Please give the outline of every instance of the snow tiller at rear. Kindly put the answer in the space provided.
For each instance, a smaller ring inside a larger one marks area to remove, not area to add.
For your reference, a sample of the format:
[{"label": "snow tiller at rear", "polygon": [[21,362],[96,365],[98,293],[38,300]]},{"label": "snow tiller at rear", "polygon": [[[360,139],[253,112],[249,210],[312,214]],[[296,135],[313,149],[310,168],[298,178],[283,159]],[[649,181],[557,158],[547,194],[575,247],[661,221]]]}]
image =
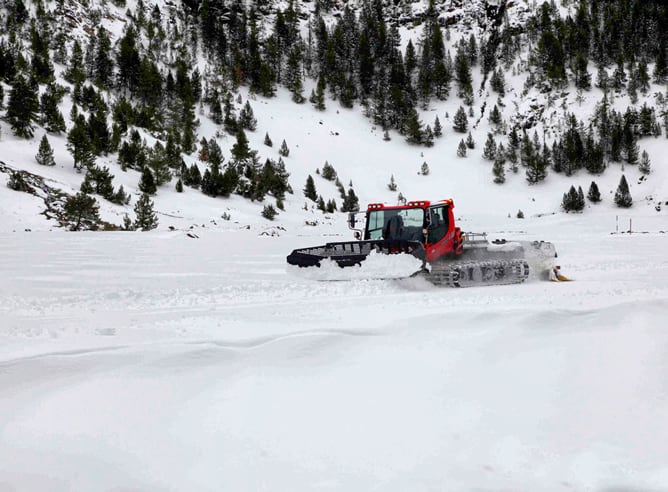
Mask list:
[{"label": "snow tiller at rear", "polygon": [[349,215],[349,227],[354,230],[357,241],[333,242],[320,246],[296,249],[286,258],[289,264],[301,267],[319,267],[323,261],[333,261],[341,267],[349,267],[362,264],[370,254],[408,254],[422,260],[422,267],[412,275],[423,277],[435,285],[459,287],[521,283],[531,275],[547,278],[552,269],[556,252],[552,243],[541,241],[510,241],[502,240],[488,241],[485,234],[464,233],[456,226],[453,212],[454,204],[452,199],[435,201],[412,201],[403,205],[391,206],[379,203],[369,204],[365,216],[364,229],[357,229],[358,222],[354,213]]}]

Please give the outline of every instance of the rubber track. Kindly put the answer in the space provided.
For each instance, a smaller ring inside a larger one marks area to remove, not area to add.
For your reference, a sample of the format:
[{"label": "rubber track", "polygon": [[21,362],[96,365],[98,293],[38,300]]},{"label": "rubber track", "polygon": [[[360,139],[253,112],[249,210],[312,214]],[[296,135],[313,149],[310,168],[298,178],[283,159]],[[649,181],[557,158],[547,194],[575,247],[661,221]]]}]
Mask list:
[{"label": "rubber track", "polygon": [[520,283],[524,282],[529,276],[529,266],[526,260],[520,259],[508,260],[471,261],[465,262],[439,262],[432,266],[431,272],[422,274],[428,281],[437,286],[466,287],[486,285],[500,285]]}]

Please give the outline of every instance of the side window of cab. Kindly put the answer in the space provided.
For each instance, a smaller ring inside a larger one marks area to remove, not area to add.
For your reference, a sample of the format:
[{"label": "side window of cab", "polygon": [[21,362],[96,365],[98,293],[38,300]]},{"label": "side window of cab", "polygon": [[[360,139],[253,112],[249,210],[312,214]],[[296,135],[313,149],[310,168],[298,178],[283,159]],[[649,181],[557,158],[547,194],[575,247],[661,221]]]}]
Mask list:
[{"label": "side window of cab", "polygon": [[448,211],[446,206],[429,209],[430,218],[430,222],[428,238],[428,243],[435,243],[442,239],[446,234],[448,230]]}]

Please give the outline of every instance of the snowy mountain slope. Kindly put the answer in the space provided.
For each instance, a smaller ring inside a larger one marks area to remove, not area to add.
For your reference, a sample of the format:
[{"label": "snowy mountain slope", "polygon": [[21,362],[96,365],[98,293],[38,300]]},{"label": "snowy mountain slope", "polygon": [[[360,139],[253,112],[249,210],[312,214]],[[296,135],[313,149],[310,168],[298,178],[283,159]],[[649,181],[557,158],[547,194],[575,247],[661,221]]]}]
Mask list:
[{"label": "snowy mountain slope", "polygon": [[[611,198],[623,173],[627,175],[636,205],[628,214],[653,215],[655,205],[668,201],[667,173],[662,153],[666,140],[662,137],[641,139],[639,151],[648,150],[652,163],[652,173],[642,182],[637,167],[612,162],[602,176],[591,175],[582,170],[570,178],[550,171],[546,181],[527,187],[523,167],[516,175],[507,170],[507,184],[492,184],[491,162],[481,159],[483,145],[491,128],[487,118],[498,96],[487,88],[481,92],[482,76],[477,69],[472,72],[476,94],[469,126],[477,147],[464,158],[456,157],[457,144],[465,136],[452,131],[452,118],[463,101],[453,95],[445,102],[433,101],[420,112],[421,121],[431,124],[438,115],[445,132],[431,148],[407,145],[397,132],[390,132],[391,142],[382,141],[383,131],[363,116],[360,105],[351,110],[341,108],[337,101],[328,100],[325,112],[315,111],[310,104],[297,105],[291,102],[288,91],[279,88],[276,98],[250,97],[244,86],[239,89],[241,103],[235,102],[236,112],[249,100],[259,124],[257,130],[248,134],[251,148],[258,151],[261,163],[268,157],[278,159],[277,148],[284,138],[292,152],[285,162],[295,194],[288,196],[285,211],[275,221],[281,225],[300,224],[315,217],[313,212],[302,213],[305,200],[300,192],[308,175],[313,175],[326,161],[333,165],[346,189],[351,181],[362,205],[372,201],[395,202],[397,194],[386,189],[392,175],[400,192],[408,199],[454,197],[460,214],[486,211],[492,202],[504,215],[515,214],[519,208],[526,214],[559,213],[562,196],[572,184],[586,191],[592,179],[597,182],[604,198],[603,204],[588,206],[588,211],[613,210]],[[511,123],[513,117],[534,118],[538,107],[542,116],[528,134],[553,138],[557,129],[563,128],[563,117],[569,112],[586,122],[604,93],[595,87],[579,95],[572,86],[550,97],[534,88],[525,93],[523,86],[527,75],[520,60],[506,75],[507,93],[500,108],[504,121]],[[169,225],[177,227],[217,223],[225,210],[239,223],[266,223],[259,215],[264,204],[250,203],[237,199],[212,199],[187,188],[183,196],[174,193],[174,179],[160,188],[155,200],[163,229]],[[77,192],[84,175],[74,172],[64,136],[49,135],[57,165],[55,170],[36,165],[37,144],[44,131],[38,128],[34,139],[27,141],[14,136],[7,123],[2,121],[2,161],[14,169],[24,169],[51,179],[67,193]],[[473,33],[484,39],[485,1],[462,5],[439,4],[441,15],[462,21],[448,26],[449,38],[445,46],[454,54],[456,43]],[[51,229],[58,226],[31,212],[20,214],[10,205],[17,197],[12,190],[0,186],[4,230]],[[223,132],[208,118],[208,110],[200,107],[197,116],[200,122],[198,137],[217,138],[228,161],[235,138]],[[132,170],[120,171],[115,153],[96,159],[99,166],[108,166],[114,176],[114,182],[137,196],[139,174]],[[101,8],[100,21],[115,40],[119,38],[126,24],[124,10],[110,4],[94,5]],[[102,219],[120,225],[125,214],[132,216],[135,197],[128,206],[117,206],[99,197]],[[71,33],[84,40],[91,27],[83,8],[75,2],[68,5],[76,22]],[[520,3],[507,6],[506,14],[511,25],[527,21],[527,6]],[[407,23],[400,28],[403,43],[410,39],[419,44],[422,29]],[[337,190],[323,179],[315,183],[326,201],[331,198],[342,204]],[[636,107],[646,101],[653,104],[664,87],[653,83],[646,97],[642,95]],[[611,106],[623,111],[629,104],[628,97],[623,94],[611,99]],[[73,102],[67,95],[61,105],[62,114],[69,114]],[[425,161],[431,170],[429,177],[416,175]],[[196,152],[183,157],[188,165],[198,163]],[[275,143],[272,149],[262,144],[267,132]],[[156,138],[142,130],[142,135],[151,146]],[[198,63],[203,74],[208,66],[203,57]],[[30,209],[40,209],[39,199],[34,199]],[[424,5],[417,3],[410,8],[419,13]],[[313,86],[313,81],[306,80],[305,95]],[[174,17],[173,4],[163,15]],[[128,1],[126,9],[133,11],[137,4]],[[62,74],[63,67],[55,64],[56,72]],[[202,173],[207,164],[198,162]],[[4,173],[0,178],[6,181],[10,177]],[[483,193],[490,201],[478,199]]]},{"label": "snowy mountain slope", "polygon": [[[516,176],[509,172],[506,184],[494,185],[491,164],[480,157],[485,125],[476,131],[478,146],[468,158],[458,158],[454,150],[461,136],[446,128],[446,134],[431,148],[409,146],[398,135],[389,142],[383,141],[381,132],[370,124],[358,111],[332,107],[321,113],[306,105],[294,105],[285,94],[271,100],[255,99],[252,103],[259,122],[257,131],[248,134],[251,147],[258,150],[263,158],[278,158],[278,145],[284,139],[291,150],[285,161],[295,193],[286,198],[286,212],[279,215],[276,222],[283,226],[303,224],[305,218],[322,220],[322,213],[301,210],[307,202],[300,192],[309,174],[317,178],[316,172],[327,161],[335,168],[344,186],[352,182],[362,204],[374,201],[396,202],[397,193],[386,189],[393,175],[400,191],[408,199],[454,197],[458,214],[485,212],[491,207],[502,215],[515,214],[519,208],[526,214],[559,213],[562,195],[572,183],[585,189],[595,179],[604,197],[603,203],[589,206],[587,212],[594,215],[604,210],[611,214],[620,213],[611,201],[623,167],[615,163],[600,177],[581,172],[570,178],[551,173],[542,184],[527,186],[522,169]],[[163,229],[170,225],[181,228],[218,221],[223,212],[228,211],[235,222],[269,225],[260,215],[263,205],[238,198],[211,198],[189,188],[179,196],[170,185],[163,185],[154,199]],[[73,170],[64,137],[51,137],[57,164],[55,168],[45,168],[34,161],[35,145],[26,145],[3,127],[3,162],[16,169],[24,169],[44,176],[68,193],[76,192],[82,176]],[[668,201],[668,189],[666,171],[660,156],[666,140],[659,138],[641,142],[654,158],[654,171],[647,181],[639,182],[640,172],[627,165],[623,172],[628,176],[636,206],[623,215],[656,216],[655,203]],[[11,205],[17,193],[2,186],[3,230],[42,229],[55,227],[40,216],[16,215]],[[113,156],[99,159],[99,165],[108,165],[114,174],[115,183],[136,192],[140,174],[135,171],[120,172]],[[124,213],[132,214],[132,206],[116,206],[100,198],[103,219],[120,225]],[[334,185],[320,178],[316,180],[316,189],[327,200],[333,197],[340,205],[340,198]],[[434,109],[424,113],[430,117],[454,113],[453,105],[434,105]],[[215,128],[203,117],[200,135],[215,136]],[[261,143],[268,132],[275,144],[271,149]],[[418,176],[423,161],[431,168],[428,176]],[[234,142],[230,136],[221,139],[221,146],[231,147]],[[195,162],[192,156],[187,162]]]}]

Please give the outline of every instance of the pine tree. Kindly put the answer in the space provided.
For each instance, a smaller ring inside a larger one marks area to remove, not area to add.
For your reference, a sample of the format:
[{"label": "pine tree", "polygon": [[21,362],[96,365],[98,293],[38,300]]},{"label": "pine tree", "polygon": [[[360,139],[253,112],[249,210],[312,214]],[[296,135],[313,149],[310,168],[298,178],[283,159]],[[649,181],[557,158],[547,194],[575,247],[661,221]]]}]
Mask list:
[{"label": "pine tree", "polygon": [[304,192],[304,196],[308,198],[313,201],[316,201],[318,196],[316,190],[314,181],[311,175],[308,175],[305,187],[303,191]]},{"label": "pine tree", "polygon": [[318,111],[323,111],[326,109],[325,102],[325,80],[321,73],[321,75],[318,78],[317,86],[310,99],[310,101]]},{"label": "pine tree", "polygon": [[330,165],[328,161],[325,161],[325,162],[322,169],[322,174],[321,174],[323,178],[329,181],[333,181],[337,178],[337,174],[335,170],[331,164]]},{"label": "pine tree", "polygon": [[84,57],[81,45],[78,39],[75,39],[73,45],[68,67],[64,74],[65,80],[75,85],[83,83],[86,78],[86,71],[83,59]]},{"label": "pine tree", "polygon": [[497,69],[493,71],[490,81],[491,89],[498,93],[500,97],[505,97],[505,78],[503,72],[501,68],[497,68]]},{"label": "pine tree", "polygon": [[176,183],[175,188],[175,189],[178,193],[182,193],[184,190],[183,186],[183,182],[181,178],[179,178]]},{"label": "pine tree", "polygon": [[466,141],[466,146],[471,150],[475,148],[475,142],[473,138],[471,133],[469,131]]},{"label": "pine tree", "polygon": [[247,100],[244,106],[239,113],[239,117],[238,121],[241,126],[245,129],[250,131],[254,131],[257,127],[257,122],[250,104]]},{"label": "pine tree", "polygon": [[639,149],[637,143],[637,137],[634,132],[632,128],[630,123],[624,124],[623,137],[623,151],[625,155],[627,163],[632,165],[638,163],[638,157]]},{"label": "pine tree", "polygon": [[545,179],[547,175],[547,171],[544,160],[538,155],[534,153],[528,161],[527,159],[526,176],[527,182],[531,184],[535,184]]},{"label": "pine tree", "polygon": [[265,135],[264,141],[264,145],[271,147],[273,146],[273,143],[270,137],[269,136],[268,131]]},{"label": "pine tree", "polygon": [[135,230],[134,225],[131,219],[127,213],[125,213],[123,217],[123,223],[121,226],[121,230],[126,231],[133,231]]},{"label": "pine tree", "polygon": [[581,193],[582,189],[576,190],[574,186],[571,186],[568,192],[564,194],[562,201],[562,206],[563,210],[567,212],[572,211],[581,211],[584,207],[584,197]]},{"label": "pine tree", "polygon": [[102,108],[100,108],[93,113],[91,113],[87,122],[87,128],[92,150],[95,155],[99,155],[106,154],[110,148],[110,142],[111,136],[107,124],[107,112]]},{"label": "pine tree", "polygon": [[359,200],[354,191],[352,187],[350,187],[346,196],[343,202],[341,209],[342,212],[355,212],[359,211]]},{"label": "pine tree", "polygon": [[581,211],[584,209],[585,205],[585,200],[583,191],[581,187],[582,186],[579,186],[577,191],[576,210]]},{"label": "pine tree", "polygon": [[194,188],[198,188],[202,181],[202,176],[198,166],[194,162],[188,170],[188,183],[185,183],[185,177],[184,179],[184,183]]},{"label": "pine tree", "polygon": [[303,82],[301,72],[301,60],[302,56],[301,51],[298,46],[294,46],[288,55],[287,66],[287,74],[286,85],[292,94],[292,100],[299,104],[303,103],[305,99],[303,95]]},{"label": "pine tree", "polygon": [[95,190],[92,180],[90,178],[90,174],[91,173],[87,172],[80,186],[80,191],[83,193],[88,194],[92,194],[96,191]]},{"label": "pine tree", "polygon": [[494,160],[496,156],[497,152],[497,147],[496,142],[492,134],[493,133],[488,133],[487,139],[484,146],[483,151],[482,157],[487,160]]},{"label": "pine tree", "polygon": [[119,42],[119,46],[116,58],[119,71],[118,74],[118,81],[120,86],[128,89],[132,95],[135,93],[139,82],[140,57],[137,47],[137,33],[131,24],[126,30]]},{"label": "pine tree", "polygon": [[406,141],[410,144],[418,144],[423,143],[424,136],[424,132],[423,128],[422,123],[419,119],[419,116],[416,110],[413,107],[409,112],[409,114],[405,125]]},{"label": "pine tree", "polygon": [[565,57],[561,40],[550,30],[544,30],[541,35],[537,47],[537,59],[539,66],[542,70],[544,75],[550,82],[560,88],[567,80],[565,68]]},{"label": "pine tree", "polygon": [[622,91],[626,86],[627,76],[624,67],[624,60],[622,55],[620,54],[617,60],[617,66],[614,71],[611,80],[612,88],[618,91]]},{"label": "pine tree", "polygon": [[90,194],[94,193],[100,195],[112,202],[114,197],[113,180],[114,176],[109,171],[108,167],[100,168],[97,166],[92,166],[87,168],[85,178],[80,190]]},{"label": "pine tree", "polygon": [[[232,145],[231,151],[232,159],[236,162],[240,162],[244,161],[248,159],[252,156],[252,152],[249,146],[249,143],[245,133],[242,127],[239,127],[236,133],[236,142]],[[208,143],[211,144],[211,141]]]},{"label": "pine tree", "polygon": [[335,181],[335,186],[336,186],[340,196],[342,200],[345,200],[346,196],[345,188],[343,186],[341,182],[338,177],[337,177]]},{"label": "pine tree", "polygon": [[206,146],[207,152],[207,160],[209,164],[212,168],[215,167],[219,169],[223,165],[224,157],[222,153],[222,150],[215,139],[211,138]]},{"label": "pine tree", "polygon": [[96,224],[99,220],[99,206],[95,198],[83,192],[80,192],[75,195],[67,198],[63,207],[63,210],[68,220],[73,223],[71,226],[71,230],[75,231],[79,230],[83,227],[88,229],[95,228]]},{"label": "pine tree", "polygon": [[134,224],[135,229],[139,229],[143,231],[149,231],[157,228],[158,224],[157,216],[153,209],[154,205],[147,193],[143,193],[135,205],[134,210],[136,217]]},{"label": "pine tree", "polygon": [[268,220],[273,221],[275,217],[278,213],[276,209],[270,204],[266,205],[265,205],[262,212],[262,216]]},{"label": "pine tree", "polygon": [[631,102],[634,106],[638,101],[638,94],[637,89],[638,91],[637,77],[635,71],[635,66],[632,64],[630,67],[630,74],[629,81],[627,87],[627,93]]},{"label": "pine tree", "polygon": [[457,156],[460,157],[466,157],[467,149],[466,143],[465,143],[464,139],[462,139],[459,144],[457,150]]},{"label": "pine tree", "polygon": [[220,172],[214,168],[213,170],[207,169],[205,170],[201,180],[201,190],[203,194],[214,197],[218,196],[218,188],[217,183]]},{"label": "pine tree", "polygon": [[[552,162],[552,157],[551,152],[546,142],[544,141],[542,146],[542,150],[541,154],[537,157],[540,161],[540,165],[546,177],[547,175],[547,169],[551,166]],[[536,144],[539,145],[537,138],[536,140]],[[534,135],[537,137],[537,134]]]},{"label": "pine tree", "polygon": [[109,199],[114,203],[121,205],[125,205],[129,204],[130,200],[130,195],[126,193],[122,185],[121,185],[116,193]]},{"label": "pine tree", "polygon": [[518,161],[519,159],[517,152],[517,148],[510,144],[510,141],[506,153],[507,158],[511,165],[511,169],[514,173],[518,173],[519,171]]},{"label": "pine tree", "polygon": [[461,105],[455,115],[453,121],[453,128],[455,132],[462,133],[466,133],[468,128],[468,118],[465,110]]},{"label": "pine tree", "polygon": [[238,126],[238,122],[235,114],[231,94],[228,92],[224,99],[223,106],[223,125],[225,129],[229,134],[233,135],[237,133]]},{"label": "pine tree", "polygon": [[470,63],[470,57],[467,51],[467,42],[460,42],[454,60],[454,77],[457,83],[457,95],[465,99],[472,96],[472,79]]},{"label": "pine tree", "polygon": [[498,151],[495,156],[493,165],[492,170],[494,177],[494,183],[501,184],[505,182],[505,156],[503,151]]},{"label": "pine tree", "polygon": [[424,128],[423,143],[426,147],[431,147],[433,146],[434,134],[430,126],[431,125],[426,125],[425,130]]},{"label": "pine tree", "polygon": [[435,116],[433,132],[434,137],[438,138],[442,136],[443,132],[442,126],[438,117],[438,115]]},{"label": "pine tree", "polygon": [[70,152],[74,161],[74,168],[80,171],[85,168],[91,167],[95,162],[95,157],[89,135],[86,121],[83,115],[79,114],[76,119],[72,128],[68,133],[67,140],[67,148]]},{"label": "pine tree", "polygon": [[514,125],[508,135],[508,145],[516,150],[520,148],[521,140],[517,132],[517,127],[515,126]]},{"label": "pine tree", "polygon": [[610,83],[609,76],[606,69],[603,65],[599,65],[597,72],[597,76],[595,84],[596,87],[606,92]]},{"label": "pine tree", "polygon": [[22,74],[17,74],[14,79],[7,107],[6,117],[15,135],[22,138],[32,138],[34,129],[33,123],[38,120],[39,103],[37,92],[37,88],[32,86],[26,78]]},{"label": "pine tree", "polygon": [[584,155],[585,167],[590,174],[599,174],[603,172],[605,168],[604,158],[602,144],[596,141],[590,131],[585,140],[585,151]]},{"label": "pine tree", "polygon": [[489,115],[488,119],[491,125],[492,125],[496,128],[497,128],[501,125],[502,121],[502,117],[497,105],[495,104]]},{"label": "pine tree", "polygon": [[218,91],[214,89],[210,102],[210,116],[213,121],[216,125],[220,125],[224,123],[224,120],[222,106],[220,101],[220,97]]},{"label": "pine tree", "polygon": [[47,88],[40,98],[40,109],[42,116],[42,123],[47,131],[56,134],[66,131],[66,127],[64,118],[58,106],[63,96],[63,89],[55,84],[49,84]]},{"label": "pine tree", "polygon": [[600,192],[597,185],[593,180],[589,188],[587,196],[590,202],[597,203],[601,201],[601,197]]},{"label": "pine tree", "polygon": [[641,136],[657,136],[660,134],[660,130],[657,134],[656,129],[658,125],[655,114],[655,110],[653,107],[649,107],[645,102],[640,110],[638,115],[638,119],[639,131]]},{"label": "pine tree", "polygon": [[148,195],[154,195],[157,191],[157,187],[154,176],[151,170],[148,166],[144,166],[142,170],[142,174],[138,186],[139,190]]},{"label": "pine tree", "polygon": [[642,154],[641,155],[641,159],[639,164],[639,168],[638,168],[641,173],[645,175],[650,174],[651,170],[651,165],[650,161],[649,156],[646,150],[643,150]]},{"label": "pine tree", "polygon": [[156,186],[160,186],[171,180],[172,176],[171,172],[168,166],[168,161],[166,157],[165,149],[160,141],[157,140],[153,148],[149,150],[147,158],[146,165],[152,172]]},{"label": "pine tree", "polygon": [[588,62],[587,58],[580,52],[578,52],[575,58],[574,66],[573,70],[574,74],[576,88],[585,90],[589,90],[591,87],[591,76],[587,70]]},{"label": "pine tree", "polygon": [[166,162],[167,167],[175,171],[179,171],[182,161],[180,148],[176,142],[175,136],[171,132],[167,138],[166,145],[164,151],[164,155]]},{"label": "pine tree", "polygon": [[279,149],[279,155],[281,155],[283,157],[288,157],[290,152],[290,151],[285,140],[283,140],[280,148]]},{"label": "pine tree", "polygon": [[564,195],[561,201],[561,208],[564,209],[564,212],[570,212],[571,210],[575,210],[575,202],[577,199],[577,192],[574,186],[571,186],[570,190],[568,190],[568,193],[564,193]]},{"label": "pine tree", "polygon": [[53,149],[52,149],[47,137],[45,133],[42,138],[39,146],[38,153],[35,157],[37,163],[42,165],[49,166],[54,166],[55,164]]},{"label": "pine tree", "polygon": [[617,189],[615,194],[614,201],[617,206],[621,208],[628,208],[632,206],[632,198],[627,181],[624,175],[622,175]]},{"label": "pine tree", "polygon": [[522,156],[522,162],[526,169],[526,179],[529,184],[535,184],[545,179],[547,172],[547,163],[539,153],[540,149],[537,134],[535,134],[533,143],[528,137],[525,132],[522,142],[521,152]]},{"label": "pine tree", "polygon": [[109,89],[111,86],[112,76],[114,68],[114,63],[111,57],[111,41],[106,30],[101,25],[98,29],[96,43],[96,49],[94,57],[94,65],[93,69],[95,82],[100,88]]},{"label": "pine tree", "polygon": [[326,205],[323,197],[321,196],[323,195],[319,195],[317,200],[316,203],[317,208],[323,212],[326,212]]}]

